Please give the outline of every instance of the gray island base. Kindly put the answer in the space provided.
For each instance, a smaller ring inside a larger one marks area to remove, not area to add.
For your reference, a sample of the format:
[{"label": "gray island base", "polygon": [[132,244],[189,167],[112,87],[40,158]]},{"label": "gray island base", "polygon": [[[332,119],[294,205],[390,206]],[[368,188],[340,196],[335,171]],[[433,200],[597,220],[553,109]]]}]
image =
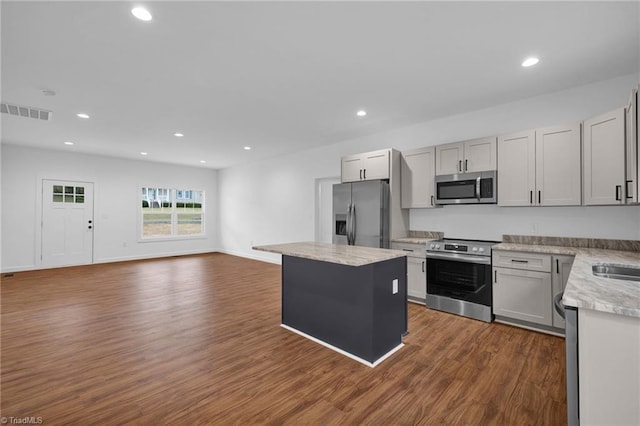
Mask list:
[{"label": "gray island base", "polygon": [[293,243],[287,244],[255,247],[256,250],[268,251],[282,254],[282,326],[371,367],[377,365],[403,346],[402,337],[407,331],[406,257],[404,252],[392,250],[347,246],[337,246],[321,243]]}]

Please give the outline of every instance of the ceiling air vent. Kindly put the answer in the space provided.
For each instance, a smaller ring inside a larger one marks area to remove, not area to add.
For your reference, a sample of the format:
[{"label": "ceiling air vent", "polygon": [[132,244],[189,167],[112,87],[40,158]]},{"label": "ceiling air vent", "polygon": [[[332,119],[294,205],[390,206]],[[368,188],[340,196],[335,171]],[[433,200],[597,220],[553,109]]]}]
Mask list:
[{"label": "ceiling air vent", "polygon": [[37,108],[17,105],[5,103],[0,103],[0,112],[6,114],[23,117],[37,119],[46,121],[51,120],[53,112]]}]

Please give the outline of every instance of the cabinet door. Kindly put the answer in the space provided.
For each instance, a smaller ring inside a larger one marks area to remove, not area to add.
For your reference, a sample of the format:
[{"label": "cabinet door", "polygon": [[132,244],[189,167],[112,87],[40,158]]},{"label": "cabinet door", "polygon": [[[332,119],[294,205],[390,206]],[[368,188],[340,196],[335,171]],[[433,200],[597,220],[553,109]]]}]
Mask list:
[{"label": "cabinet door", "polygon": [[354,155],[342,157],[341,162],[341,180],[343,183],[348,182],[353,182],[362,180],[362,171],[364,167],[363,159],[362,155],[358,154],[359,155]]},{"label": "cabinet door", "polygon": [[535,188],[535,131],[530,131],[500,136],[498,140],[498,176],[497,180],[498,206],[530,206],[534,204],[533,192]]},{"label": "cabinet door", "polygon": [[474,172],[496,170],[497,166],[497,158],[496,137],[486,137],[488,138],[483,138],[466,141],[464,143],[464,159],[463,168],[465,172]]},{"label": "cabinet door", "polygon": [[550,273],[501,268],[493,268],[494,272],[493,297],[493,310],[495,315],[551,326],[552,322],[552,290]]},{"label": "cabinet door", "polygon": [[390,150],[382,150],[363,154],[363,180],[389,179],[390,163]]},{"label": "cabinet door", "polygon": [[535,136],[536,142],[535,146],[536,154],[536,190],[534,204],[545,206],[568,206],[581,204],[581,149],[580,126],[577,122],[569,125],[559,126],[536,130]]},{"label": "cabinet door", "polygon": [[445,144],[436,146],[436,175],[443,175],[454,174],[463,172],[463,162],[464,142],[459,143]]},{"label": "cabinet door", "polygon": [[[554,299],[557,294],[561,294],[565,289],[574,260],[574,256],[560,255],[553,255],[552,272],[552,291]],[[553,315],[552,326],[565,329],[565,321],[556,311],[554,306],[553,311]]]},{"label": "cabinet door", "polygon": [[401,170],[401,208],[428,208],[434,206],[434,197],[435,153],[434,147],[420,149],[402,153]]},{"label": "cabinet door", "polygon": [[409,298],[422,302],[426,301],[426,260],[423,258],[407,257],[408,283],[408,288],[407,293]]},{"label": "cabinet door", "polygon": [[637,153],[638,145],[637,132],[638,126],[637,119],[638,115],[637,110],[637,88],[634,88],[625,111],[626,135],[625,141],[626,155],[626,170],[625,193],[625,200],[626,204],[634,204],[638,202],[638,181],[637,183],[638,171]]},{"label": "cabinet door", "polygon": [[585,205],[615,205],[624,203],[625,165],[625,138],[624,108],[621,108],[583,122],[583,145],[584,149],[583,162],[583,197]]}]

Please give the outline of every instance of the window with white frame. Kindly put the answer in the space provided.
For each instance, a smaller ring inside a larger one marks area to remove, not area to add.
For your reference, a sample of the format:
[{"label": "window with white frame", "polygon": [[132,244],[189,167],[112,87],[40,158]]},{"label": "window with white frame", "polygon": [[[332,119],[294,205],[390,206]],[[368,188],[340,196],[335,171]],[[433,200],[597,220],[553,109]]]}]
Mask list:
[{"label": "window with white frame", "polygon": [[204,191],[191,189],[181,189],[161,187],[141,187],[141,239],[147,239],[180,237],[191,236],[201,236],[205,234],[204,219],[204,210],[205,206]]}]

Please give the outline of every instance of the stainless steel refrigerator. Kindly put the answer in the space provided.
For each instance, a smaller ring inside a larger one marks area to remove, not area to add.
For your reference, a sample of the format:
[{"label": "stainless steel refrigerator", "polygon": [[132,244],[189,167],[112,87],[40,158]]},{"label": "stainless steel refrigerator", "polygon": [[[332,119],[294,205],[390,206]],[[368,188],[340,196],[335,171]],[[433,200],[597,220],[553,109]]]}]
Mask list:
[{"label": "stainless steel refrigerator", "polygon": [[389,248],[389,183],[379,180],[370,181],[339,184],[333,185],[333,217],[334,227],[332,240],[334,244],[344,244],[373,247]]}]

